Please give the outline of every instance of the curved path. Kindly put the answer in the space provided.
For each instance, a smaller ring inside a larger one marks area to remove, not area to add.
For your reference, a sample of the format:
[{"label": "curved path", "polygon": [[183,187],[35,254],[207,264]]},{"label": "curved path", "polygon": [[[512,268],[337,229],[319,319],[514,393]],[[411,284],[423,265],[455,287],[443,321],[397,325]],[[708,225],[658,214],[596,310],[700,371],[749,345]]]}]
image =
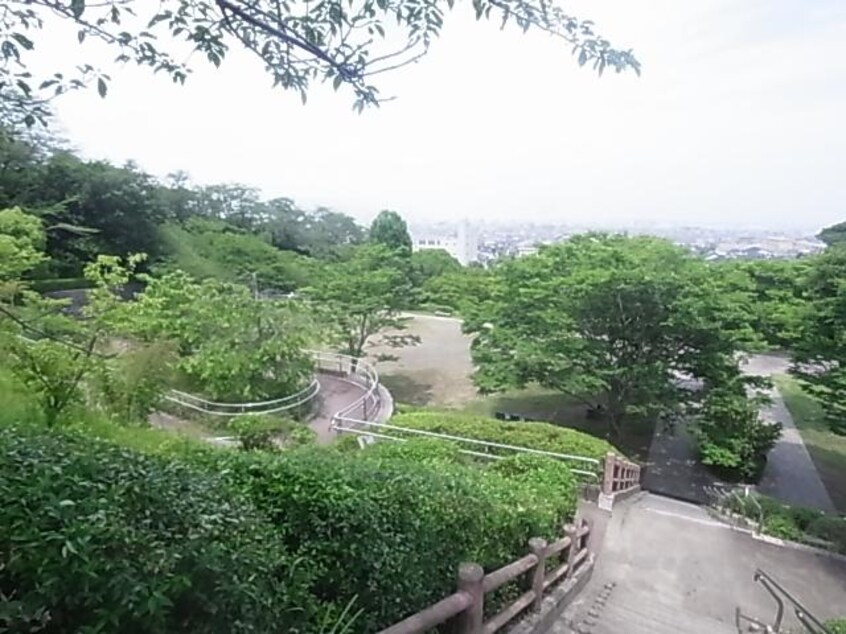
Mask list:
[{"label": "curved path", "polygon": [[[359,400],[366,396],[367,391],[364,387],[332,374],[326,373],[317,373],[317,380],[320,385],[320,391],[317,396],[318,402],[317,409],[307,423],[317,434],[317,442],[322,445],[328,445],[338,436],[338,432],[332,429],[332,421],[338,413],[354,405]],[[380,404],[375,411],[371,410],[364,415],[365,420],[376,420],[381,422],[389,418],[393,411],[393,404],[384,387],[380,383],[379,388],[381,392]]]}]

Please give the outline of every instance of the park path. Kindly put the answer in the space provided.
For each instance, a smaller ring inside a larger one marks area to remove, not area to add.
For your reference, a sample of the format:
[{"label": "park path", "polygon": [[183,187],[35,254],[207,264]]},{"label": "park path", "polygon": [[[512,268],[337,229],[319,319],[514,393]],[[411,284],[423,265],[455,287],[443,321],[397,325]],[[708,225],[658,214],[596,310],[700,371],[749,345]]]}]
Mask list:
[{"label": "park path", "polygon": [[790,504],[835,513],[836,509],[823,483],[790,413],[777,389],[773,388],[770,394],[772,403],[762,409],[762,418],[769,422],[779,422],[783,425],[782,435],[769,455],[767,464],[758,488],[760,492]]},{"label": "park path", "polygon": [[[597,555],[597,566],[591,579],[549,631],[554,634],[736,634],[735,611],[738,607],[748,615],[771,624],[777,605],[761,586],[753,581],[755,570],[762,569],[778,581],[816,616],[825,620],[837,616],[846,604],[846,559],[768,543],[713,519],[699,506],[650,494],[641,494],[615,507]],[[789,613],[785,626],[797,626]]]},{"label": "park path", "polygon": [[[786,503],[833,512],[835,508],[796,426],[776,387],[769,392],[773,402],[761,409],[763,420],[782,423],[783,432],[769,456],[758,490]],[[696,460],[695,445],[686,428],[686,422],[681,421],[670,431],[657,426],[650,447],[647,470],[644,479],[644,488],[665,495],[704,504],[709,502],[708,488],[724,485],[715,476]],[[751,355],[742,368],[747,374],[765,376],[787,373],[790,360],[784,356],[772,354]]]},{"label": "park path", "polygon": [[[835,507],[822,481],[798,429],[777,388],[773,387],[768,393],[773,402],[761,409],[762,418],[768,422],[780,422],[783,427],[782,435],[769,455],[766,467],[758,487],[759,491],[789,504],[812,508],[834,513]],[[769,376],[788,373],[789,359],[784,355],[762,354],[751,356],[744,366],[744,371],[750,374]]]}]

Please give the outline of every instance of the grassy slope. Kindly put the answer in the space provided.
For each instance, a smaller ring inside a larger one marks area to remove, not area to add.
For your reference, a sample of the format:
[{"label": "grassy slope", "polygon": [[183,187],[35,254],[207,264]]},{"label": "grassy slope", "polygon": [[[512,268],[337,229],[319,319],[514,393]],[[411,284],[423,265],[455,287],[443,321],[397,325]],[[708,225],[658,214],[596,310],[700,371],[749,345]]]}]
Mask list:
[{"label": "grassy slope", "polygon": [[846,436],[839,436],[830,431],[823,419],[820,404],[804,391],[797,380],[787,375],[778,375],[773,378],[798,428],[832,500],[839,512],[846,513]]},{"label": "grassy slope", "polygon": [[585,404],[559,392],[535,386],[520,390],[509,391],[503,394],[481,397],[466,404],[462,409],[470,413],[492,417],[497,411],[520,415],[532,419],[549,422],[564,427],[575,429],[595,437],[608,440],[617,447],[626,455],[639,460],[646,460],[654,429],[654,422],[632,418],[627,423],[620,438],[612,438],[610,429],[606,420],[588,418]]}]

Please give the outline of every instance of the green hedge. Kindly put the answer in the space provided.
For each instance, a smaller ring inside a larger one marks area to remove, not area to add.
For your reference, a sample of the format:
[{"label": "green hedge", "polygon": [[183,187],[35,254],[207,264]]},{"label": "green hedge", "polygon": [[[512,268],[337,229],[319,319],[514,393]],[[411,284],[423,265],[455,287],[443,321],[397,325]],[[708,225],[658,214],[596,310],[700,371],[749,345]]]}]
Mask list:
[{"label": "green hedge", "polygon": [[226,492],[218,479],[169,460],[140,455],[85,436],[6,427],[0,430],[0,562],[0,631],[57,633],[98,632],[190,632],[203,633],[309,631],[319,616],[308,588],[311,580],[307,565],[294,559],[275,536],[275,531],[250,504]]},{"label": "green hedge", "polygon": [[552,538],[574,511],[576,486],[565,465],[548,460],[522,456],[484,470],[451,458],[445,443],[423,446],[414,442],[401,446],[382,443],[364,451],[346,454],[327,448],[308,448],[276,455],[229,452],[215,456],[213,467],[225,474],[230,486],[249,497],[273,522],[286,549],[308,561],[317,570],[314,591],[320,602],[339,606],[356,596],[355,608],[361,612],[354,631],[374,632],[454,592],[456,568],[461,561],[476,561],[491,570],[526,554],[528,538],[536,535]]},{"label": "green hedge", "polygon": [[[412,429],[449,434],[469,438],[542,450],[583,456],[600,459],[610,450],[620,455],[623,454],[606,441],[573,429],[540,422],[505,422],[486,417],[447,411],[417,411],[406,413],[402,413],[392,418],[391,424]],[[509,454],[514,453],[506,450],[491,450],[492,453]]]},{"label": "green hedge", "polygon": [[825,623],[825,626],[830,634],[846,634],[846,618],[840,618],[836,619],[830,620]]},{"label": "green hedge", "polygon": [[[763,514],[762,530],[766,534],[783,539],[815,545],[825,542],[835,551],[846,554],[846,518],[826,514],[819,510],[787,505],[767,496],[755,495],[755,499],[760,506]],[[754,522],[758,522],[760,513],[754,504],[743,499],[731,498],[728,503],[730,509],[747,517]]]},{"label": "green hedge", "polygon": [[83,277],[84,278],[59,278],[34,280],[29,283],[33,290],[44,293],[49,292],[84,289],[91,288],[93,285],[91,281]]}]

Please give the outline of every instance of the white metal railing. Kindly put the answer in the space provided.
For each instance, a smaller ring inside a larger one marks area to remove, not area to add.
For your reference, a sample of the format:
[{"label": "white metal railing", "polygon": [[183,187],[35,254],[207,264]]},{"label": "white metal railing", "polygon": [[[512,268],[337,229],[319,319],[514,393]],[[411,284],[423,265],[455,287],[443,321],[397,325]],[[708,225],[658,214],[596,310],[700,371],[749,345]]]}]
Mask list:
[{"label": "white metal railing", "polygon": [[[600,466],[600,460],[584,456],[560,453],[492,442],[417,429],[407,428],[386,423],[366,420],[351,420],[355,427],[333,424],[334,429],[361,435],[367,435],[389,440],[404,442],[408,438],[403,438],[384,433],[376,432],[369,428],[374,427],[378,430],[385,430],[446,440],[458,443],[464,443],[486,448],[501,449],[512,451],[516,453],[525,453],[549,457],[568,462],[574,462],[586,468],[570,468],[573,473],[594,479],[598,478],[598,473]],[[489,459],[500,459],[504,457],[497,454],[461,448],[461,453]],[[594,467],[593,471],[588,469]]]},{"label": "white metal railing", "polygon": [[336,353],[313,352],[318,371],[325,373],[337,374],[340,379],[361,387],[364,391],[362,395],[349,404],[333,414],[331,427],[340,431],[342,427],[352,426],[354,428],[361,424],[372,422],[382,414],[382,396],[378,373],[372,365],[365,360],[348,355]]},{"label": "white metal railing", "polygon": [[226,416],[231,417],[251,414],[262,415],[285,412],[309,402],[316,397],[320,389],[320,385],[315,377],[305,388],[289,396],[264,401],[237,403],[212,401],[192,394],[176,390],[171,390],[164,396],[165,400],[201,413],[217,416]]},{"label": "white metal railing", "polygon": [[[333,415],[333,419],[350,422],[367,421],[380,414],[381,402],[378,373],[370,364],[360,359],[344,354],[320,351],[308,351],[312,357],[316,374],[331,374],[344,381],[363,388],[363,395]],[[316,398],[320,390],[320,383],[315,375],[307,386],[292,395],[263,401],[238,403],[212,401],[196,395],[172,389],[164,398],[168,401],[198,412],[215,416],[232,417],[250,414],[259,415],[283,413],[307,404]]]}]

